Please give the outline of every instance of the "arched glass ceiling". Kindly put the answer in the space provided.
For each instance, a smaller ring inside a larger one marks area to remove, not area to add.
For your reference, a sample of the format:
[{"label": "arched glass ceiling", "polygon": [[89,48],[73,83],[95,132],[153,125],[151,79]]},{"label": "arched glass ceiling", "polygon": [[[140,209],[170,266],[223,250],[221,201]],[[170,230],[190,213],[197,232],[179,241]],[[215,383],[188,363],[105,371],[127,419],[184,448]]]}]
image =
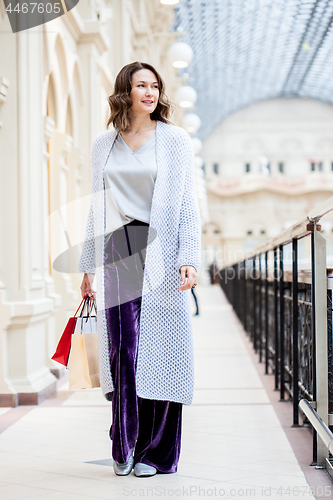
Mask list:
[{"label": "arched glass ceiling", "polygon": [[318,99],[333,103],[333,0],[182,0],[175,8],[175,18],[173,30],[181,29],[185,32],[181,39],[192,47],[195,56],[188,68],[180,71],[180,75],[187,72],[192,79],[188,82],[197,90],[198,96],[194,111],[201,117],[202,125],[198,134],[202,139],[224,118],[238,109],[260,100],[284,96],[297,96]]}]

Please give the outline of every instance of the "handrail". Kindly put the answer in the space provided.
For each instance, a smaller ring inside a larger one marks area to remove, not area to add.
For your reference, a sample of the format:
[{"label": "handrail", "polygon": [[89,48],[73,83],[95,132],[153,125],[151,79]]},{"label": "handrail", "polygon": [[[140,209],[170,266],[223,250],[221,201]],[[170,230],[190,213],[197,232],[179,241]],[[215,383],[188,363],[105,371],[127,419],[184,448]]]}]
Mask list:
[{"label": "handrail", "polygon": [[310,211],[307,217],[311,222],[315,222],[319,221],[322,217],[333,211],[333,195],[320,205]]},{"label": "handrail", "polygon": [[236,259],[229,262],[226,267],[230,267],[240,262],[251,258],[257,255],[273,249],[277,247],[291,242],[295,238],[300,239],[310,234],[313,230],[315,225],[318,231],[321,231],[321,226],[317,225],[318,221],[324,216],[333,211],[333,195],[320,205],[311,210],[308,214],[306,218],[300,220],[271,239],[267,242],[246,253],[242,259]]},{"label": "handrail", "polygon": [[330,452],[333,453],[333,434],[311,405],[308,400],[304,399],[299,401],[299,406],[310,422]]}]

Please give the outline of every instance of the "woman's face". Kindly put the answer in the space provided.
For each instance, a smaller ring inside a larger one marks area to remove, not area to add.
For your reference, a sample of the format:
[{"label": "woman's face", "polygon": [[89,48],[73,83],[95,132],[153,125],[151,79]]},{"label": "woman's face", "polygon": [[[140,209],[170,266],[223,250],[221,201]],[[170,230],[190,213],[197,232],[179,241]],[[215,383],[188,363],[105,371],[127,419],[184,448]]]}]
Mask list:
[{"label": "woman's face", "polygon": [[132,88],[130,95],[133,103],[131,108],[132,112],[140,114],[151,114],[155,109],[158,103],[159,95],[158,81],[155,74],[151,71],[147,69],[142,69],[135,72],[132,76]]}]

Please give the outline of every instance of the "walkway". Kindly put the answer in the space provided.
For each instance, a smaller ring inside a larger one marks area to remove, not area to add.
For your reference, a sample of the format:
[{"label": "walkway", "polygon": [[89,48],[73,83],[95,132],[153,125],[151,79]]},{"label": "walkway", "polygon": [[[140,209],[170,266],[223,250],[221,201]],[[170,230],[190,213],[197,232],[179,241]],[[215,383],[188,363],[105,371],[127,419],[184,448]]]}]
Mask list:
[{"label": "walkway", "polygon": [[[193,404],[184,408],[182,450],[177,474],[164,475],[160,474],[150,478],[136,478],[133,473],[126,477],[116,477],[113,472],[110,459],[111,449],[108,433],[111,413],[109,403],[102,397],[99,389],[71,392],[63,382],[56,397],[48,400],[38,407],[20,407],[13,409],[0,409],[0,473],[0,500],[18,499],[53,500],[148,498],[267,498],[276,500],[298,498],[305,500],[333,497],[333,486],[325,471],[315,470],[308,465],[311,458],[311,449],[306,448],[303,467],[313,473],[313,481],[317,481],[315,497],[310,494],[309,485],[287,437],[290,432],[291,416],[288,424],[281,423],[274,408],[289,412],[290,403],[277,403],[265,389],[261,373],[238,321],[218,286],[199,285],[196,290],[200,303],[200,316],[193,317],[196,357],[196,389]],[[303,436],[311,448],[311,436],[308,428],[292,429],[293,436]],[[266,376],[267,384],[272,380],[273,376]]]}]

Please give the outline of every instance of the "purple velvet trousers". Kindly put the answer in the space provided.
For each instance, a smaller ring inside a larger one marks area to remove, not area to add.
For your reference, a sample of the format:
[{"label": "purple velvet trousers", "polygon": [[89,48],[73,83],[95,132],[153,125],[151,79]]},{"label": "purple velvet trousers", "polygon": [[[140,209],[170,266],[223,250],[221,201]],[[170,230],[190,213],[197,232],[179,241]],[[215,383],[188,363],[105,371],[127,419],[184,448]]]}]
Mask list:
[{"label": "purple velvet trousers", "polygon": [[136,366],[139,330],[145,249],[149,225],[143,222],[135,220],[106,236],[104,248],[104,267],[106,316],[110,341],[110,360],[111,372],[114,384],[114,390],[111,394],[112,406],[112,424],[110,430],[110,438],[112,442],[112,458],[119,463],[125,463],[134,453],[134,463],[141,462],[153,466],[161,473],[176,473],[180,453],[181,443],[182,403],[139,398],[136,393]]}]

